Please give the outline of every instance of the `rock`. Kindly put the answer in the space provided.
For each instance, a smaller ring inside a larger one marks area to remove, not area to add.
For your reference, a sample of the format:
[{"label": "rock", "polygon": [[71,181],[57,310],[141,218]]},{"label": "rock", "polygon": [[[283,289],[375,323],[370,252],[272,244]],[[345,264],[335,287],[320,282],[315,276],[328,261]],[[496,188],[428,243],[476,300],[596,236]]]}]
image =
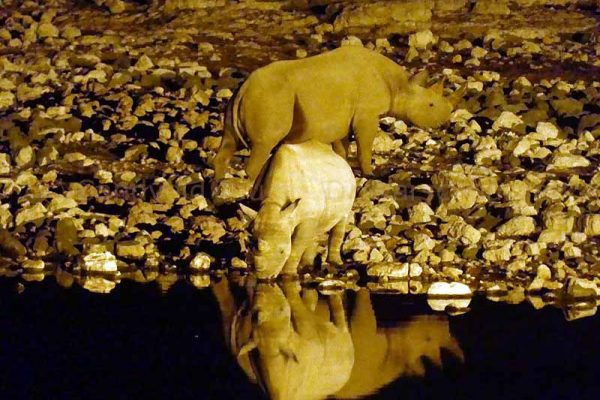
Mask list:
[{"label": "rock", "polygon": [[427,0],[422,1],[412,0],[408,0],[401,2],[377,1],[364,4],[349,4],[344,7],[342,11],[336,18],[334,22],[334,31],[338,32],[350,28],[389,25],[395,25],[404,23],[427,22],[431,20],[432,14],[433,0]]},{"label": "rock", "polygon": [[101,294],[107,294],[111,292],[116,286],[116,282],[113,281],[104,277],[94,276],[86,276],[81,279],[80,283],[83,288],[91,292]]},{"label": "rock", "polygon": [[16,227],[19,227],[28,223],[33,223],[37,225],[39,223],[45,219],[47,211],[45,207],[41,203],[38,203],[22,209],[17,213],[15,220]]},{"label": "rock", "polygon": [[144,257],[146,253],[144,246],[139,242],[135,240],[129,241],[122,241],[117,243],[117,256],[121,257],[133,259],[140,259]]},{"label": "rock", "polygon": [[499,227],[496,233],[501,237],[523,236],[527,236],[535,232],[536,224],[535,226],[535,221],[532,217],[528,216],[518,216],[513,218]]},{"label": "rock", "polygon": [[29,271],[43,271],[45,267],[45,264],[43,260],[26,260],[22,263],[22,267],[26,270]]},{"label": "rock", "polygon": [[456,282],[446,283],[448,282],[433,282],[427,292],[427,301],[432,310],[437,311],[444,311],[452,309],[459,310],[463,310],[468,309],[472,296],[472,292],[468,286],[462,283]]},{"label": "rock", "polygon": [[594,298],[594,299],[600,295],[600,292],[595,282],[588,280],[580,278],[570,276],[567,280],[563,286],[563,295],[570,299],[577,299]]},{"label": "rock", "polygon": [[358,222],[358,226],[362,231],[366,232],[372,229],[385,230],[387,223],[386,217],[382,209],[378,207],[370,207],[363,211]]},{"label": "rock", "polygon": [[31,166],[31,165],[35,160],[35,155],[32,147],[28,145],[20,149],[16,156],[15,161],[18,167],[26,167]]},{"label": "rock", "polygon": [[134,66],[134,68],[138,70],[139,71],[146,71],[154,67],[154,64],[150,58],[146,55],[142,55],[138,60]]},{"label": "rock", "polygon": [[483,257],[484,259],[493,263],[498,263],[503,261],[507,261],[511,259],[511,248],[514,241],[510,240],[503,241],[494,243],[494,247],[488,249],[483,252]]},{"label": "rock", "polygon": [[64,27],[61,35],[66,39],[71,41],[80,36],[81,36],[81,32],[79,28],[69,25],[65,27]]},{"label": "rock", "polygon": [[422,202],[413,206],[409,211],[409,221],[414,224],[423,223],[427,223],[432,221],[432,218],[435,214],[428,204],[424,202]]},{"label": "rock", "polygon": [[588,159],[583,156],[579,155],[567,154],[556,154],[553,158],[551,164],[547,166],[546,170],[549,171],[560,169],[564,169],[577,168],[587,167],[591,165],[591,163]]},{"label": "rock", "polygon": [[247,179],[241,178],[226,178],[219,182],[213,193],[213,203],[218,206],[235,202],[245,198],[249,195],[249,193],[252,188],[251,182]]},{"label": "rock", "polygon": [[4,254],[14,258],[19,258],[24,257],[27,253],[27,248],[16,238],[8,231],[5,229],[0,229],[0,248]]},{"label": "rock", "polygon": [[421,275],[422,269],[418,263],[402,263],[394,262],[390,263],[386,262],[387,263],[379,263],[369,266],[367,270],[367,275],[380,278],[393,280],[396,279],[404,279],[409,277],[416,277]]},{"label": "rock", "polygon": [[452,216],[447,224],[442,224],[440,228],[441,234],[452,240],[459,240],[466,245],[472,245],[478,243],[481,238],[481,234],[479,230],[467,223],[460,217],[456,216]]},{"label": "rock", "polygon": [[600,214],[589,214],[584,216],[584,234],[590,237],[600,236]]},{"label": "rock", "polygon": [[191,261],[189,266],[190,270],[203,272],[209,270],[212,262],[214,261],[214,258],[208,254],[203,252],[199,252]]},{"label": "rock", "polygon": [[13,106],[15,102],[15,95],[9,91],[0,91],[0,111],[9,109],[9,108]]},{"label": "rock", "polygon": [[37,34],[39,38],[59,37],[59,29],[50,23],[40,23],[37,29]]},{"label": "rock", "polygon": [[493,122],[492,128],[495,132],[502,128],[510,129],[519,124],[523,123],[522,119],[513,113],[509,111],[503,111],[497,119]]},{"label": "rock", "polygon": [[425,50],[430,47],[437,43],[437,39],[430,30],[423,30],[410,35],[409,38],[409,46],[414,48],[418,50]]},{"label": "rock", "polygon": [[83,263],[82,268],[87,271],[96,272],[117,272],[117,261],[115,256],[111,252],[107,251],[99,251],[86,254],[83,258]]},{"label": "rock", "polygon": [[372,179],[367,181],[359,191],[358,197],[367,199],[371,200],[375,200],[380,198],[384,196],[388,196],[394,193],[394,188],[392,185],[379,180]]},{"label": "rock", "polygon": [[164,180],[156,196],[156,201],[161,204],[169,205],[173,205],[177,199],[181,198],[180,197],[179,193],[175,190],[169,181]]},{"label": "rock", "polygon": [[534,138],[544,141],[551,139],[556,139],[559,133],[558,129],[554,124],[547,122],[538,122],[536,129],[537,136]]},{"label": "rock", "polygon": [[539,291],[544,288],[548,289],[552,289],[554,286],[551,281],[552,275],[550,269],[547,265],[541,264],[537,269],[536,276],[529,286],[527,290],[530,292],[534,292]]},{"label": "rock", "polygon": [[510,15],[510,9],[508,5],[508,0],[477,0],[474,7],[473,12],[476,14]]},{"label": "rock", "polygon": [[11,164],[10,155],[5,153],[0,153],[0,175],[6,175],[10,174],[11,170]]}]

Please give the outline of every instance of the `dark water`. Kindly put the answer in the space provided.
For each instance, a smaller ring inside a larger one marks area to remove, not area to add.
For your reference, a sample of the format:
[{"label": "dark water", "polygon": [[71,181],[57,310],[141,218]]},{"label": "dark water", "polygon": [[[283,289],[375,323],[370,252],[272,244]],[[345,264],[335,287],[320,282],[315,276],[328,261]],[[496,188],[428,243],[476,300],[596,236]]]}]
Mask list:
[{"label": "dark water", "polygon": [[[453,318],[430,310],[425,298],[349,292],[335,297],[339,302],[305,290],[302,305],[296,289],[256,288],[250,303],[243,289],[223,282],[201,291],[182,281],[175,284],[165,296],[155,286],[123,282],[109,295],[92,294],[77,286],[65,290],[49,280],[29,285],[23,293],[17,294],[14,280],[4,279],[0,281],[0,399],[262,399],[272,397],[296,399],[312,398],[309,392],[325,393],[340,398],[405,399],[443,398],[458,399],[598,399],[600,386],[600,318],[593,317],[567,322],[559,309],[548,307],[536,311],[530,304],[510,305],[475,298],[468,313]],[[253,340],[268,343],[237,357],[240,348],[232,350],[232,336],[239,346],[251,336],[242,332],[260,326]],[[325,340],[324,326],[334,339],[323,347],[318,344]],[[298,341],[281,333],[300,332]],[[232,325],[242,334],[228,334]],[[348,334],[335,328],[349,326]],[[263,386],[250,381],[251,374]],[[302,317],[310,321],[303,327]],[[284,350],[270,351],[278,346]]]}]

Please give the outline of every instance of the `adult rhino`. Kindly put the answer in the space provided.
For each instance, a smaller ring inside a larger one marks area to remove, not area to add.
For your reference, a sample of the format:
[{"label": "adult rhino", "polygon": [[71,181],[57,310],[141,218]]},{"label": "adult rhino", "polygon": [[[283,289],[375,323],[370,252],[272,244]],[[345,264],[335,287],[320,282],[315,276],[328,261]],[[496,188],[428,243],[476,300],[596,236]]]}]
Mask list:
[{"label": "adult rhino", "polygon": [[464,92],[464,88],[444,98],[442,81],[426,88],[427,72],[419,73],[411,78],[405,69],[388,58],[376,52],[358,46],[345,46],[319,55],[297,60],[277,61],[254,71],[230,100],[226,108],[223,138],[218,152],[213,161],[216,181],[220,181],[224,176],[233,154],[242,146],[252,148],[246,167],[247,175],[252,183],[256,180],[272,151],[280,143],[298,143],[313,139],[332,145],[338,154],[346,156],[348,133],[352,131],[357,142],[359,163],[363,174],[372,175],[372,144],[378,128],[378,122],[381,116],[388,115],[407,120],[423,128],[439,127],[448,120],[454,106]]}]

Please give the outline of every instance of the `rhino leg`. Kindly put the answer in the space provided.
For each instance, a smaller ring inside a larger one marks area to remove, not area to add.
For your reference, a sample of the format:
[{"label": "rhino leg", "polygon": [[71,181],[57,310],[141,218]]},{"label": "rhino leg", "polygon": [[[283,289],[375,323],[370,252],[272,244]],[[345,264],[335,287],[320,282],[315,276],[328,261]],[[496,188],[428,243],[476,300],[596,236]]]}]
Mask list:
[{"label": "rhino leg", "polygon": [[215,171],[215,181],[219,181],[223,179],[228,166],[232,157],[237,149],[236,141],[233,132],[226,125],[223,135],[221,144],[218,151],[216,155],[212,161],[213,167]]},{"label": "rhino leg", "polygon": [[353,121],[353,129],[357,142],[358,157],[360,166],[364,175],[373,175],[373,168],[371,164],[372,156],[372,146],[377,132],[378,122],[378,118],[376,114],[375,115],[367,114],[366,116],[360,117],[355,117]]},{"label": "rhino leg", "polygon": [[344,218],[334,226],[330,232],[329,239],[328,249],[327,262],[336,265],[343,265],[343,261],[341,257],[341,249],[343,242],[347,222],[347,218]]},{"label": "rhino leg", "polygon": [[246,172],[252,184],[254,183],[260,174],[263,168],[266,164],[271,152],[277,143],[256,143],[253,147],[249,158],[247,162],[246,168]]},{"label": "rhino leg", "polygon": [[292,238],[292,246],[290,254],[282,270],[282,273],[288,275],[297,275],[300,262],[302,257],[306,250],[314,239],[315,230],[313,224],[305,222],[297,226],[297,227]]},{"label": "rhino leg", "polygon": [[348,152],[349,142],[347,137],[333,142],[333,149],[336,153],[337,154],[343,158],[346,159],[348,158]]},{"label": "rhino leg", "polygon": [[308,244],[308,245],[302,256],[300,264],[301,267],[310,267],[314,266],[314,262],[317,254],[318,246],[318,242],[314,240]]}]

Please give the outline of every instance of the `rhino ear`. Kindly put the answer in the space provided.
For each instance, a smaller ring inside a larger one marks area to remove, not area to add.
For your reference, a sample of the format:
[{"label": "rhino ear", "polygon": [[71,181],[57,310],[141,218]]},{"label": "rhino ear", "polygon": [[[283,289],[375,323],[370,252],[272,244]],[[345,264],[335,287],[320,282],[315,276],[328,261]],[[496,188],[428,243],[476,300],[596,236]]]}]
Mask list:
[{"label": "rhino ear", "polygon": [[242,346],[238,353],[237,357],[239,358],[247,354],[253,350],[257,348],[257,346],[256,342],[252,339],[251,340]]},{"label": "rhino ear", "polygon": [[299,361],[296,355],[292,349],[290,348],[292,347],[282,347],[281,349],[280,347],[280,352],[284,357],[287,361],[287,359],[291,359],[295,362],[298,363]]},{"label": "rhino ear", "polygon": [[443,79],[435,83],[428,88],[438,95],[443,95],[444,83],[445,79]]},{"label": "rhino ear", "polygon": [[244,204],[240,204],[240,209],[245,216],[248,217],[249,221],[253,221],[256,217],[258,213],[254,210],[249,207],[245,206]]},{"label": "rhino ear", "polygon": [[282,210],[282,218],[286,218],[285,219],[293,217],[300,201],[300,199],[297,199],[284,208]]},{"label": "rhino ear", "polygon": [[468,85],[464,84],[458,89],[455,92],[448,96],[448,100],[455,106],[461,101],[463,97],[466,92],[467,86]]},{"label": "rhino ear", "polygon": [[416,74],[411,77],[410,81],[413,85],[414,84],[421,86],[425,86],[426,83],[428,79],[429,75],[427,70],[423,70]]}]

